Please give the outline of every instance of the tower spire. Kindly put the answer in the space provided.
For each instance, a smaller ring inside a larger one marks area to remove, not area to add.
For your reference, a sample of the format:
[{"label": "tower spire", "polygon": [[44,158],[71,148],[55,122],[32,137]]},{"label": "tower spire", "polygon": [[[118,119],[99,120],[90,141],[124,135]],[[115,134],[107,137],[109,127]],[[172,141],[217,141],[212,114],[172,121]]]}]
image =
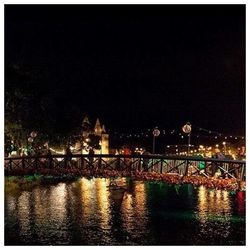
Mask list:
[{"label": "tower spire", "polygon": [[102,134],[102,130],[99,118],[97,118],[96,123],[94,129],[95,134],[97,135],[101,135]]},{"label": "tower spire", "polygon": [[104,125],[103,123],[102,129],[102,133],[106,133],[106,130]]}]

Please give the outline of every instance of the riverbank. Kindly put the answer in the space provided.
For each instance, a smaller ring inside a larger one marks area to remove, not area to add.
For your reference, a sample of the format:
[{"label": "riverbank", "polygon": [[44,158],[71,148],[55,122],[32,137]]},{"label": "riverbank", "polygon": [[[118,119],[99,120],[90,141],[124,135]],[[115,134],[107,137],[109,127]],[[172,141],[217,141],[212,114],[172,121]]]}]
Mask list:
[{"label": "riverbank", "polygon": [[68,169],[33,169],[20,169],[12,170],[11,173],[6,173],[5,182],[5,188],[7,189],[27,187],[37,185],[49,183],[57,183],[63,181],[70,181],[75,180],[82,177],[92,178],[93,177],[112,178],[123,177],[130,177],[134,180],[157,181],[161,181],[166,182],[170,184],[191,184],[195,186],[200,186],[202,185],[210,189],[219,189],[233,191],[246,191],[246,185],[244,181],[240,182],[233,178],[229,179],[225,179],[209,178],[197,175],[195,176],[181,176],[177,174],[163,173],[163,174],[152,172],[127,171],[105,170],[94,170]]}]

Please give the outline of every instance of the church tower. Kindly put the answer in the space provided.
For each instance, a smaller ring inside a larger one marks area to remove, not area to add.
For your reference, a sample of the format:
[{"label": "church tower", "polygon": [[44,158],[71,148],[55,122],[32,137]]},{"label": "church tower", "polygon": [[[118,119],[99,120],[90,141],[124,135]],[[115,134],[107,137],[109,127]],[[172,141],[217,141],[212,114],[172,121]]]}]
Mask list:
[{"label": "church tower", "polygon": [[96,123],[94,129],[94,134],[100,136],[101,138],[100,143],[101,149],[99,150],[95,150],[95,153],[98,154],[109,154],[109,134],[106,133],[106,130],[104,124],[101,128],[101,124],[99,118],[97,118]]},{"label": "church tower", "polygon": [[101,124],[100,123],[99,118],[97,118],[96,123],[94,129],[95,136],[96,135],[101,136],[102,132]]},{"label": "church tower", "polygon": [[109,134],[106,133],[106,130],[104,124],[102,127],[101,143],[101,150],[102,154],[109,154]]},{"label": "church tower", "polygon": [[85,116],[82,123],[82,134],[84,138],[87,138],[89,134],[91,131],[91,124],[87,116]]}]

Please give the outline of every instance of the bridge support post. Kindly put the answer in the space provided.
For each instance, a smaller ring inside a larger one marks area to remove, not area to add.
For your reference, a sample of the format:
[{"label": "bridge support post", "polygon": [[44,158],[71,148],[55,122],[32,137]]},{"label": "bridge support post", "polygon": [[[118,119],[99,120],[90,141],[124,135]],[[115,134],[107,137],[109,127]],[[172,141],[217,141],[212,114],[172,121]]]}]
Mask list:
[{"label": "bridge support post", "polygon": [[35,167],[37,170],[38,166],[38,159],[39,158],[35,157]]},{"label": "bridge support post", "polygon": [[184,176],[187,176],[188,174],[189,161],[187,159],[185,166],[184,172]]},{"label": "bridge support post", "polygon": [[139,160],[138,165],[138,171],[141,171],[141,158],[138,158],[138,162]]},{"label": "bridge support post", "polygon": [[82,155],[81,154],[80,163],[80,169],[84,168],[84,159]]},{"label": "bridge support post", "polygon": [[117,158],[116,167],[119,172],[121,165],[121,160],[119,159],[121,159],[119,155]]},{"label": "bridge support post", "polygon": [[241,174],[240,178],[242,182],[244,179],[245,168],[245,164],[242,164]]},{"label": "bridge support post", "polygon": [[64,158],[64,168],[67,168],[68,163],[67,165],[67,160],[65,156]]},{"label": "bridge support post", "polygon": [[10,159],[9,162],[9,169],[11,172],[12,169],[12,164],[13,166],[12,161],[12,159]]},{"label": "bridge support post", "polygon": [[98,167],[97,168],[98,170],[102,170],[102,159],[101,155],[98,159],[97,164]]},{"label": "bridge support post", "polygon": [[163,159],[161,159],[160,170],[161,175],[163,171]]}]

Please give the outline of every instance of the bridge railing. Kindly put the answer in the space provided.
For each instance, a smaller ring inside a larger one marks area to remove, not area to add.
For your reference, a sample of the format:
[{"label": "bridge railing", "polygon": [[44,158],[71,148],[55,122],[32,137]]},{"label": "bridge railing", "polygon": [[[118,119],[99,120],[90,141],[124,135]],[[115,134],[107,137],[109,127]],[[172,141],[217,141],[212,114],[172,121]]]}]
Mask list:
[{"label": "bridge railing", "polygon": [[222,160],[209,158],[174,156],[156,155],[108,155],[88,155],[78,154],[71,157],[64,155],[40,156],[10,157],[5,158],[4,163],[4,167],[7,172],[11,173],[12,170],[19,169],[36,168],[34,169],[43,168],[53,169],[74,168],[98,171],[110,170],[127,171],[141,171],[163,173],[176,174],[184,176],[189,175],[199,175],[207,177],[211,177],[219,174],[221,178],[235,178],[241,180],[245,180],[246,170],[246,162],[237,160]]}]

